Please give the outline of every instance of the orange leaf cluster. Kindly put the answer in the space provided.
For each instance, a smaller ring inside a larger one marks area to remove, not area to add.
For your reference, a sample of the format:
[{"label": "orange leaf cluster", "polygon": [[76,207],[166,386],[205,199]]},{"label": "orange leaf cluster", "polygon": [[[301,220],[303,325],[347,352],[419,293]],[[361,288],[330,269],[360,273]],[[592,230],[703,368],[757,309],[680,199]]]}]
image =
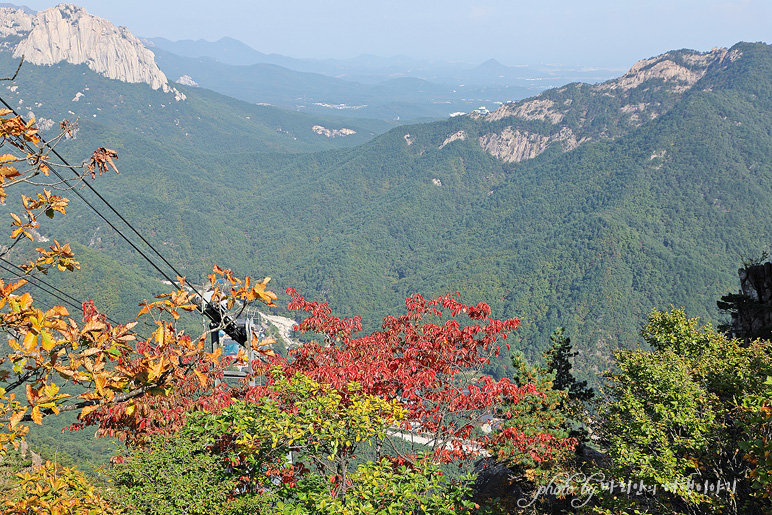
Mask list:
[{"label": "orange leaf cluster", "polygon": [[55,266],[61,271],[67,270],[72,271],[76,269],[80,269],[80,263],[74,259],[74,254],[71,249],[69,244],[61,245],[58,241],[54,240],[54,245],[50,246],[48,251],[42,248],[35,249],[40,255],[35,262],[31,261],[21,267],[25,272],[29,273],[34,270],[36,270],[46,274],[51,266]]},{"label": "orange leaf cluster", "polygon": [[19,490],[13,494],[13,498],[5,501],[2,506],[4,515],[25,515],[31,513],[45,513],[53,515],[96,513],[110,515],[123,513],[120,509],[113,506],[86,477],[81,474],[74,468],[60,467],[53,463],[48,462],[32,472],[27,472],[16,474],[19,481]]},{"label": "orange leaf cluster", "polygon": [[[40,140],[38,133],[38,129],[34,127],[35,121],[33,118],[25,123],[19,116],[8,118],[4,118],[8,115],[13,113],[10,109],[0,109],[0,137],[18,149],[25,153],[25,158],[20,158],[10,154],[5,154],[0,157],[0,203],[4,203],[7,196],[4,185],[7,180],[16,178],[22,175],[15,166],[9,166],[9,163],[24,161],[30,159],[36,164],[39,164],[36,155],[28,152],[27,145],[30,143],[37,145]],[[46,168],[41,163],[41,169]],[[43,171],[47,172],[47,168]]]},{"label": "orange leaf cluster", "polygon": [[[0,440],[0,450],[24,434],[23,422],[28,420],[40,425],[45,416],[65,410],[79,409],[80,424],[97,424],[101,434],[116,434],[138,443],[155,431],[170,427],[178,426],[181,418],[167,417],[162,410],[183,407],[194,390],[213,391],[215,378],[212,374],[219,366],[219,354],[205,352],[203,336],[194,340],[175,329],[174,324],[182,311],[192,311],[196,306],[190,302],[191,294],[182,290],[159,296],[157,301],[143,304],[140,314],[153,313],[156,328],[150,341],[139,341],[131,331],[137,322],[113,326],[90,304],[84,307],[84,323],[78,324],[62,306],[45,311],[36,308],[30,293],[16,293],[27,281],[7,284],[0,279],[0,328],[17,336],[9,342],[12,351],[0,361],[10,361],[12,371],[4,370],[0,376],[7,389],[0,389],[0,421],[4,426]],[[60,388],[68,383],[86,386],[86,391],[75,397],[60,392]],[[49,251],[42,251],[47,257],[70,255],[69,247],[57,244]],[[25,389],[25,399],[20,399],[13,390],[20,387]],[[233,290],[248,299],[250,292],[238,287]],[[244,282],[233,278],[235,285]],[[214,402],[201,398],[200,402]]]}]

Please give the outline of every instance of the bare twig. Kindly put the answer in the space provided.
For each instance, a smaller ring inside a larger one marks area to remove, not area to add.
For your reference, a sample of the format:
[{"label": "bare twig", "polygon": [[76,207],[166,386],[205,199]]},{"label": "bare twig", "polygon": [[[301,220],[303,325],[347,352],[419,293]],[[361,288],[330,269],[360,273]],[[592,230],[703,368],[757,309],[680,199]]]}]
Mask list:
[{"label": "bare twig", "polygon": [[12,77],[2,78],[0,78],[0,81],[11,81],[15,80],[24,62],[25,57],[26,56],[22,55],[21,60],[16,70],[16,71]]}]

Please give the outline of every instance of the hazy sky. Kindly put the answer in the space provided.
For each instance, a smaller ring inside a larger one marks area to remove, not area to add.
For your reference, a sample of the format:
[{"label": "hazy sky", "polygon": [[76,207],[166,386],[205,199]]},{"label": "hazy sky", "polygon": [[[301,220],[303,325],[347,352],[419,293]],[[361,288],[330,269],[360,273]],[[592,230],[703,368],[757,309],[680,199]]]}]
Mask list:
[{"label": "hazy sky", "polygon": [[[705,51],[715,46],[730,46],[739,41],[772,41],[772,0],[371,0],[83,0],[77,3],[92,13],[129,28],[134,34],[144,37],[160,36],[170,39],[204,39],[213,41],[224,36],[236,38],[262,52],[298,57],[327,57],[346,58],[368,53],[383,56],[405,55],[418,58],[464,61],[474,63],[494,58],[508,65],[539,63],[597,66],[626,67],[638,60],[673,49],[688,48]],[[16,1],[37,10],[53,6],[52,2],[34,0]]]}]

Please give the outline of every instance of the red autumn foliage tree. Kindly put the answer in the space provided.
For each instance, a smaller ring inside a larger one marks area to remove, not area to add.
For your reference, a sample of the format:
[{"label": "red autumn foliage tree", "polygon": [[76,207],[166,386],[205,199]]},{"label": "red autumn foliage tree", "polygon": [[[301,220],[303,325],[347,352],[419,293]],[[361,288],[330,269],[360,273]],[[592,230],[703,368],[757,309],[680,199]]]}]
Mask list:
[{"label": "red autumn foliage tree", "polygon": [[[416,295],[407,298],[405,315],[385,317],[381,330],[357,338],[361,325],[358,318],[336,318],[326,304],[308,301],[290,289],[290,309],[310,314],[295,329],[319,333],[322,341],[309,343],[291,352],[290,359],[275,357],[253,363],[256,385],[204,393],[195,400],[220,398],[204,409],[186,400],[190,412],[181,434],[203,439],[198,452],[215,454],[226,463],[227,476],[237,482],[232,501],[257,502],[264,506],[313,507],[313,513],[338,512],[317,509],[337,503],[366,505],[357,492],[379,492],[398,483],[407,491],[423,497],[420,484],[436,476],[436,462],[446,463],[486,454],[505,439],[514,453],[531,455],[535,461],[552,459],[556,450],[573,449],[574,440],[509,428],[492,439],[476,430],[481,415],[495,412],[504,403],[512,407],[534,396],[544,396],[532,385],[517,386],[507,378],[495,381],[480,372],[498,352],[501,341],[520,325],[518,319],[494,320],[487,304],[467,305],[458,300],[458,294],[428,300]],[[134,474],[121,485],[143,498],[145,472]],[[446,501],[469,486],[466,478],[438,494]],[[415,440],[429,455],[407,451],[397,438]],[[130,469],[147,453],[136,449],[122,463]],[[371,456],[370,445],[375,444],[375,461],[363,466],[360,458]],[[374,462],[386,476],[377,479],[371,474]],[[467,500],[464,493],[453,506],[461,506]],[[377,502],[396,502],[387,494]],[[165,475],[167,467],[156,472]]]},{"label": "red autumn foliage tree", "polygon": [[390,400],[398,399],[409,414],[399,428],[395,427],[392,436],[405,435],[407,431],[418,434],[432,450],[436,461],[446,462],[478,455],[500,438],[507,438],[515,442],[521,451],[530,453],[537,459],[549,459],[553,448],[573,446],[573,439],[558,440],[548,435],[528,437],[514,429],[493,439],[474,432],[482,415],[495,412],[496,406],[506,402],[515,404],[523,394],[537,394],[533,385],[517,386],[506,378],[496,381],[481,371],[499,351],[502,341],[521,324],[517,318],[502,320],[492,318],[490,307],[483,303],[473,306],[460,302],[458,293],[428,300],[417,294],[406,299],[406,313],[398,317],[390,316],[383,319],[382,329],[366,336],[356,337],[361,328],[360,318],[335,318],[326,303],[308,301],[293,289],[287,289],[292,299],[288,308],[310,314],[295,329],[323,335],[323,342],[311,342],[292,352],[290,362],[277,358],[270,361],[272,365],[281,365],[288,374],[302,373],[321,383],[331,384],[345,397],[351,384],[357,384],[357,391]]}]

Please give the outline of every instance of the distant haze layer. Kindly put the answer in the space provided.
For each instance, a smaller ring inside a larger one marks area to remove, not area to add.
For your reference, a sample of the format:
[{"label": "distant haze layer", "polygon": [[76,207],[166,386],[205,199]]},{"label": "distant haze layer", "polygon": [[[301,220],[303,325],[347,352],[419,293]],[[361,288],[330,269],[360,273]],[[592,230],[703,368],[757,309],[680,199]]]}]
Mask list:
[{"label": "distant haze layer", "polygon": [[[473,2],[455,0],[412,2],[401,0],[385,2],[359,2],[352,0],[273,2],[232,1],[215,3],[198,0],[154,2],[147,0],[126,1],[83,0],[77,3],[94,14],[130,28],[133,33],[147,37],[164,37],[171,40],[202,38],[213,41],[225,36],[234,37],[263,52],[299,57],[326,58],[349,58],[363,54],[386,56],[403,55],[424,59],[456,60],[477,63],[493,58],[507,65],[526,64],[548,64],[627,67],[643,56],[653,56],[672,49],[687,48],[705,51],[715,46],[729,46],[738,41],[768,41],[772,4],[764,0],[653,0],[643,3],[594,0],[578,3],[566,0],[539,2],[515,0],[481,0]],[[53,1],[31,0],[24,3],[32,9],[43,9],[53,6]]]}]

